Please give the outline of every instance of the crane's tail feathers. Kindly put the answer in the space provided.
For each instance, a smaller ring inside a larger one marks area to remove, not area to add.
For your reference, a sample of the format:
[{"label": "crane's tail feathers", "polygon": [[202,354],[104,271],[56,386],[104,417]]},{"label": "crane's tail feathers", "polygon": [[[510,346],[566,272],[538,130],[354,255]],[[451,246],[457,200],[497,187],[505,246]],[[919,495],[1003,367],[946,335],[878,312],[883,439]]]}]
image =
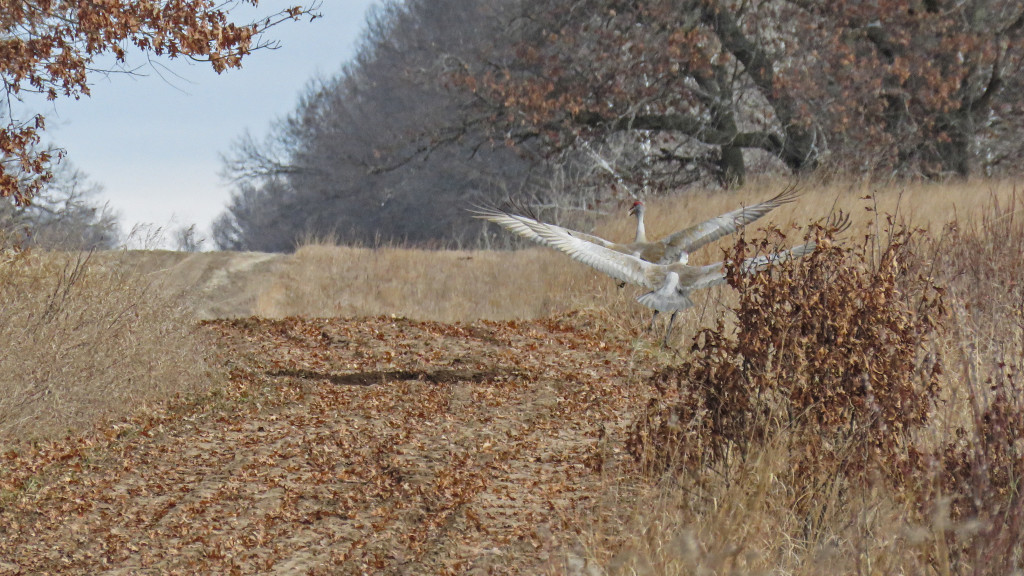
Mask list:
[{"label": "crane's tail feathers", "polygon": [[690,308],[695,305],[693,301],[688,296],[677,293],[669,297],[653,291],[641,295],[636,298],[637,302],[644,306],[652,309],[658,312],[673,312]]}]

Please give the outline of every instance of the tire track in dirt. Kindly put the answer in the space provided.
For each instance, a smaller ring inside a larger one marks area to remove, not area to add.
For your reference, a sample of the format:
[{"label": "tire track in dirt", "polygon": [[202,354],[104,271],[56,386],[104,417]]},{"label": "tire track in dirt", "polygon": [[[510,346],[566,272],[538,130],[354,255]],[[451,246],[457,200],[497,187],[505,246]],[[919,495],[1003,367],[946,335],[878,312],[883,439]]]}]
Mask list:
[{"label": "tire track in dirt", "polygon": [[[15,474],[0,502],[0,573],[227,573],[532,574],[554,566],[600,498],[607,479],[594,463],[629,467],[620,454],[624,427],[646,398],[627,360],[632,351],[594,316],[577,314],[528,322],[446,324],[378,318],[363,320],[218,321],[209,324],[232,371],[228,387],[197,404],[133,425],[87,446],[56,446],[4,456],[3,468],[25,470],[20,488]],[[606,447],[597,447],[603,434],[614,440]]]},{"label": "tire track in dirt", "polygon": [[166,271],[165,278],[189,293],[198,318],[206,319],[248,316],[255,313],[260,295],[272,282],[289,257],[283,254],[258,253],[212,252],[191,254]]},{"label": "tire track in dirt", "polygon": [[293,255],[273,253],[249,252],[208,252],[186,253],[162,250],[103,251],[96,254],[96,260],[106,266],[130,269],[154,279],[161,289],[173,294],[182,294],[199,319],[247,317],[256,314],[261,295],[278,280],[282,269],[293,259]]}]

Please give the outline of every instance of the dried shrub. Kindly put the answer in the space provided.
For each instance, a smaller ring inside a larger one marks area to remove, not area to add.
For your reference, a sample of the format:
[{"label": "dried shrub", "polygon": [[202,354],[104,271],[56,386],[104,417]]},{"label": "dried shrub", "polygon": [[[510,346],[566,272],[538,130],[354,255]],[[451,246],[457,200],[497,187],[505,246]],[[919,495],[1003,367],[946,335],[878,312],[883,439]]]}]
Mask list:
[{"label": "dried shrub", "polygon": [[128,267],[99,264],[90,254],[8,250],[0,252],[0,368],[0,444],[46,438],[84,429],[103,419],[121,417],[144,406],[203,388],[210,382],[207,346],[199,339],[182,298],[165,292],[148,277]]},{"label": "dried shrub", "polygon": [[[972,407],[971,425],[956,428],[953,439],[944,446],[939,456],[943,465],[942,492],[925,504],[929,507],[941,509],[940,515],[950,521],[945,537],[948,541],[949,563],[958,568],[969,566],[980,568],[984,574],[1011,574],[1024,560],[1024,500],[1021,493],[1024,473],[1024,385],[1019,378],[1020,363],[1011,369],[1007,367],[987,377],[983,383],[971,380],[968,384],[968,392]],[[950,529],[965,526],[971,529]]]},{"label": "dried shrub", "polygon": [[833,242],[833,231],[818,226],[812,233],[820,247],[806,259],[776,265],[766,273],[743,275],[736,264],[752,252],[765,253],[784,240],[778,230],[753,245],[741,238],[729,255],[727,269],[728,283],[739,291],[734,327],[721,320],[716,327],[699,332],[686,362],[653,375],[653,383],[661,393],[633,425],[628,446],[651,472],[708,464],[745,455],[770,440],[783,439],[790,449],[792,478],[800,485],[841,474],[866,480],[881,475],[897,482],[922,459],[909,443],[911,433],[926,424],[936,395],[941,364],[929,345],[944,309],[942,293],[925,278],[901,264],[914,232],[888,220],[888,235],[878,247],[872,234],[855,246]]}]

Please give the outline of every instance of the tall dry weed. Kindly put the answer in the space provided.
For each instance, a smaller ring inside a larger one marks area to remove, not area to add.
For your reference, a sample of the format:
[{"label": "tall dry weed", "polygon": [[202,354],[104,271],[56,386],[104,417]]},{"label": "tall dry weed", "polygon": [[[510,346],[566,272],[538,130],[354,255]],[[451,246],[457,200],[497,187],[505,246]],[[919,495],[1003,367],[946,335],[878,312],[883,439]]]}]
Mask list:
[{"label": "tall dry weed", "polygon": [[[993,194],[980,218],[951,222],[935,240],[923,248],[937,274],[946,283],[952,306],[945,355],[958,361],[957,380],[951,383],[945,435],[941,442],[943,477],[932,496],[936,506],[949,521],[951,528],[947,531],[949,562],[958,572],[985,566],[985,574],[1008,574],[1024,565],[1024,377],[1024,220],[1018,213],[1018,198],[1015,192],[1006,202]],[[967,525],[970,530],[952,528]]]},{"label": "tall dry weed", "polygon": [[119,417],[150,403],[202,388],[209,378],[205,349],[198,340],[187,312],[177,297],[163,293],[144,276],[127,268],[99,265],[87,253],[9,252],[0,262],[0,379],[0,442],[13,442],[58,435],[87,426],[103,418]]}]

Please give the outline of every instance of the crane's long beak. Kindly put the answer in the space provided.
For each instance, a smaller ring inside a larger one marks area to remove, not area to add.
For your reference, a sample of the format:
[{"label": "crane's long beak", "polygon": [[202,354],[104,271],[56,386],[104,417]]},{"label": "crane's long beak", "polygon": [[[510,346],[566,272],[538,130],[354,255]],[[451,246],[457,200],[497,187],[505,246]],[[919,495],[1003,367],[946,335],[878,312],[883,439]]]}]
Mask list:
[{"label": "crane's long beak", "polygon": [[630,216],[634,216],[635,215],[637,211],[637,207],[636,206],[632,206],[628,211],[628,215]]}]

